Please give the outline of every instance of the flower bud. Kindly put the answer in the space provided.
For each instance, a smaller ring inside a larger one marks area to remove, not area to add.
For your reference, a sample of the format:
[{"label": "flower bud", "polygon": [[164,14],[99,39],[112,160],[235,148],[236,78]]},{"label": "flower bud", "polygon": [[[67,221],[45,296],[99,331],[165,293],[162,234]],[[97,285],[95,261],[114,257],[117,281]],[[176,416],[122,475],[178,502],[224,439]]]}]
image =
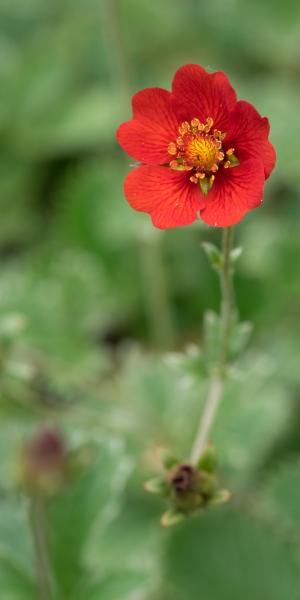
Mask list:
[{"label": "flower bud", "polygon": [[25,443],[21,452],[20,469],[20,474],[21,484],[25,492],[31,495],[39,494],[49,496],[55,494],[63,485],[67,478],[68,465],[66,448],[61,435],[55,428],[45,428],[38,433],[33,439]]}]

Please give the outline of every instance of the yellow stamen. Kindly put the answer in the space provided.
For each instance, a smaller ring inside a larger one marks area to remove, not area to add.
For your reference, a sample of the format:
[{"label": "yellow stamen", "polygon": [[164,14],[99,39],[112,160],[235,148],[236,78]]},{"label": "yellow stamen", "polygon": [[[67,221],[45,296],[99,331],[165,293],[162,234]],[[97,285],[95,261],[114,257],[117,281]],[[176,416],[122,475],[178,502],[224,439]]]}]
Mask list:
[{"label": "yellow stamen", "polygon": [[206,120],[205,129],[205,131],[209,132],[213,125],[213,119],[210,117],[209,116]]},{"label": "yellow stamen", "polygon": [[186,121],[182,123],[179,128],[179,132],[182,136],[183,135],[189,131],[190,131],[190,124]]},{"label": "yellow stamen", "polygon": [[191,122],[191,126],[197,128],[201,125],[200,120],[197,118],[193,118]]},{"label": "yellow stamen", "polygon": [[170,162],[169,165],[171,169],[176,170],[178,169],[178,162],[175,160],[174,160]]},{"label": "yellow stamen", "polygon": [[173,157],[168,166],[175,171],[187,172],[191,171],[189,179],[192,183],[198,183],[203,194],[207,195],[213,185],[215,179],[215,175],[222,167],[227,168],[235,166],[240,163],[234,153],[235,149],[232,147],[227,150],[223,149],[222,142],[227,134],[217,129],[213,129],[214,120],[209,116],[203,124],[198,117],[194,117],[190,122],[186,121],[182,122],[178,129],[179,134],[175,142],[168,143],[168,153]]},{"label": "yellow stamen", "polygon": [[177,148],[175,143],[171,142],[168,146],[168,154],[172,155],[176,155],[177,153]]}]

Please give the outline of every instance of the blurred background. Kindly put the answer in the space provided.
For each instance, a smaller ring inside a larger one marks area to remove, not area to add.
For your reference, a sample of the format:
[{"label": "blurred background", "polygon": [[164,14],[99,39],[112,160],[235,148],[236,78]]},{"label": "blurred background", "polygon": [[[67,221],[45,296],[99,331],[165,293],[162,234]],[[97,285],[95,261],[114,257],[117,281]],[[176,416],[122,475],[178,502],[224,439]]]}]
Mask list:
[{"label": "blurred background", "polygon": [[[24,444],[45,426],[58,427],[70,454],[76,456],[77,466],[69,479],[47,502],[49,553],[55,581],[53,597],[65,600],[238,600],[296,600],[300,598],[300,335],[300,173],[300,3],[295,0],[231,0],[150,2],[141,0],[0,0],[0,207],[0,414],[0,595],[3,600],[38,599],[36,561],[29,517],[31,499],[22,489]],[[131,210],[123,197],[123,182],[131,161],[115,143],[115,129],[131,116],[130,95],[143,87],[159,86],[169,88],[176,68],[188,62],[198,63],[210,70],[225,70],[239,94],[271,120],[271,139],[278,153],[277,168],[266,186],[264,206],[248,215],[236,229],[236,243],[244,248],[234,277],[241,319],[255,324],[249,345],[234,370],[212,435],[220,456],[220,481],[234,495],[228,506],[212,510],[166,533],[158,526],[164,503],[144,493],[143,483],[155,470],[154,445],[165,444],[183,457],[188,455],[208,383],[200,350],[205,342],[203,320],[205,309],[219,310],[218,281],[200,247],[203,239],[219,243],[220,233],[201,224],[163,232],[153,229],[148,216]]]}]

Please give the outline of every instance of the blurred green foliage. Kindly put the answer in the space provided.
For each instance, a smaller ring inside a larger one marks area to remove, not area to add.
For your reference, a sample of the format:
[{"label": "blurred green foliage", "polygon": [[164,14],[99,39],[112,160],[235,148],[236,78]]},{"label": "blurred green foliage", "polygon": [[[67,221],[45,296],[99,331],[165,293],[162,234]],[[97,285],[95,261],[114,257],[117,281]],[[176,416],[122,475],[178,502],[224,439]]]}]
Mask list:
[{"label": "blurred green foliage", "polygon": [[[300,191],[299,174],[300,134],[299,1],[233,0],[148,2],[135,0],[0,0],[0,203],[0,372],[1,411],[0,460],[0,595],[3,600],[30,600],[37,597],[34,554],[28,519],[28,503],[17,487],[17,467],[20,447],[44,422],[59,423],[70,448],[90,457],[84,469],[57,497],[49,501],[49,540],[58,600],[185,600],[202,597],[208,600],[251,598],[258,600],[299,600],[299,569],[300,409],[300,324]],[[221,458],[221,481],[234,492],[231,508],[218,508],[167,533],[157,527],[163,503],[144,494],[141,484],[155,471],[154,444],[164,444],[183,456],[188,453],[207,385],[201,352],[206,332],[202,325],[205,308],[218,309],[218,283],[199,244],[202,240],[218,243],[219,233],[200,225],[163,232],[154,231],[146,215],[133,213],[124,200],[122,186],[130,161],[117,146],[114,132],[121,120],[130,117],[130,93],[147,86],[169,87],[175,69],[186,62],[196,62],[211,70],[226,70],[241,97],[253,102],[271,121],[271,138],[278,152],[277,168],[266,188],[264,206],[248,215],[236,230],[236,241],[244,248],[234,277],[242,320],[255,322],[250,346],[230,380],[213,434]]]}]

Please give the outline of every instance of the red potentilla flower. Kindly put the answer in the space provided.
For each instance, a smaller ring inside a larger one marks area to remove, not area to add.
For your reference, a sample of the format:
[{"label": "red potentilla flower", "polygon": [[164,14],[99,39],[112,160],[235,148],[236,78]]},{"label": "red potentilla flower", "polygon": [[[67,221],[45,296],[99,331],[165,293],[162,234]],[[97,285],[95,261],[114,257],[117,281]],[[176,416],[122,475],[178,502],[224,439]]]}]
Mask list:
[{"label": "red potentilla flower", "polygon": [[150,213],[154,225],[160,228],[176,227],[190,224],[198,218],[199,213],[203,221],[212,226],[224,227],[232,225],[241,220],[247,212],[261,204],[265,179],[269,177],[275,163],[275,151],[268,139],[269,123],[267,118],[262,118],[253,106],[245,101],[239,101],[224,72],[209,74],[199,65],[185,65],[176,72],[172,86],[172,92],[159,88],[147,88],[135,94],[132,101],[133,118],[120,126],[117,132],[117,139],[124,150],[141,164],[131,171],[125,181],[125,195],[130,205],[136,210]]}]

